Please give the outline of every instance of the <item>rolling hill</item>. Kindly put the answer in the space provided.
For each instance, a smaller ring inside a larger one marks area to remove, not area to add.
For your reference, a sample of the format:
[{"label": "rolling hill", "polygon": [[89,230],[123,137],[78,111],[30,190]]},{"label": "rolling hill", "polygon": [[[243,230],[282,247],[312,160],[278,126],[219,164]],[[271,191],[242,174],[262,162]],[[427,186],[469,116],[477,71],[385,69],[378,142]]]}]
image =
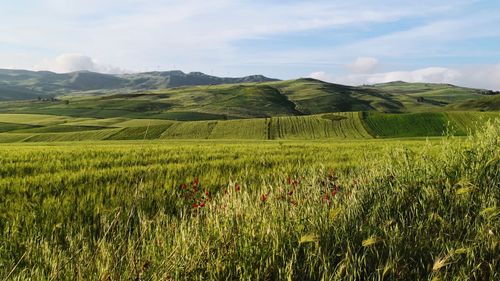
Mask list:
[{"label": "rolling hill", "polygon": [[[0,102],[0,113],[45,114],[94,118],[115,118],[115,117],[160,119],[186,121],[203,120],[214,120],[307,115],[334,112],[372,111],[389,113],[428,112],[448,110],[497,110],[494,104],[498,96],[493,92],[477,89],[472,89],[442,84],[409,83],[399,82],[357,87],[334,84],[312,79],[303,79],[254,83],[190,86],[152,90],[117,90],[112,88],[122,84],[125,78],[112,76],[108,79],[101,79],[102,74],[88,73],[77,73],[67,82],[73,89],[87,87],[86,84],[94,85],[94,91],[67,92],[56,99],[28,100]],[[32,90],[27,96],[37,93]]]},{"label": "rolling hill", "polygon": [[499,117],[499,93],[490,91],[443,84],[394,82],[382,84],[355,86],[338,85],[308,78],[281,81],[256,75],[240,78],[220,78],[197,72],[187,74],[180,71],[158,72],[118,75],[111,75],[88,72],[79,72],[64,74],[10,70],[0,70],[0,97],[6,101],[0,102],[0,142],[19,142],[107,140],[176,139],[347,139],[440,136],[450,128],[456,135],[465,135],[477,127],[478,122]]},{"label": "rolling hill", "polygon": [[39,97],[54,97],[63,94],[78,92],[94,91],[94,94],[101,94],[114,92],[125,93],[144,90],[170,88],[184,86],[230,84],[237,83],[277,81],[275,79],[268,78],[261,75],[255,75],[238,78],[224,78],[207,75],[200,72],[185,73],[181,71],[149,72],[143,73],[119,75],[104,74],[86,71],[82,71],[64,74],[60,74],[44,71],[10,70],[0,69],[0,100],[16,100],[35,99]]},{"label": "rolling hill", "polygon": [[500,95],[490,95],[492,96],[487,96],[476,99],[470,99],[448,105],[446,108],[450,110],[460,110],[489,111],[496,111],[500,110]]}]

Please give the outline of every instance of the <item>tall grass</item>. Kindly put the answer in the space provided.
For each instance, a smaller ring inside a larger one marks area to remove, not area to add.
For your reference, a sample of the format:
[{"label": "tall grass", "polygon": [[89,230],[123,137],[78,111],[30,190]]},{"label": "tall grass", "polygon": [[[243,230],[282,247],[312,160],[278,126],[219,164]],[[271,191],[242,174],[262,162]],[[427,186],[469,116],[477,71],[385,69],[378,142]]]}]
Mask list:
[{"label": "tall grass", "polygon": [[[417,150],[403,146],[387,147],[387,152],[371,159],[359,158],[361,169],[324,170],[314,165],[307,165],[291,174],[278,169],[260,177],[260,181],[230,182],[222,188],[206,190],[204,179],[180,184],[168,192],[153,193],[147,182],[138,177],[127,194],[121,194],[117,185],[114,196],[107,198],[83,190],[92,186],[75,186],[84,196],[76,197],[71,201],[58,201],[57,189],[53,189],[54,195],[38,198],[33,190],[10,190],[39,200],[26,202],[18,212],[3,216],[0,226],[3,234],[0,246],[0,275],[15,279],[94,280],[402,280],[499,280],[500,232],[500,122],[496,121],[467,139],[446,139],[438,144],[429,142]],[[38,204],[71,204],[76,212],[69,213],[70,207],[64,205],[45,214]],[[156,198],[163,195],[162,205]]]}]

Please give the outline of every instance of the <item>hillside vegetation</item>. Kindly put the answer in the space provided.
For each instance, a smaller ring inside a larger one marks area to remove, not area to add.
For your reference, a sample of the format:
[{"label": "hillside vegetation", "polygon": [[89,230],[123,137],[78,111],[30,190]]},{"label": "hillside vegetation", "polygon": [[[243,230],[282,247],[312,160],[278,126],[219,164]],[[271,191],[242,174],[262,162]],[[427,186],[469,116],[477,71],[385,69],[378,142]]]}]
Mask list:
[{"label": "hillside vegetation", "polygon": [[181,87],[173,89],[124,91],[104,90],[95,92],[75,93],[68,92],[57,99],[7,102],[0,103],[0,113],[15,113],[59,115],[88,118],[112,118],[116,117],[162,119],[183,121],[206,120],[219,120],[262,117],[297,116],[334,112],[363,111],[374,111],[387,113],[432,112],[447,110],[477,110],[488,111],[497,109],[496,102],[498,95],[482,90],[463,88],[449,85],[409,83],[391,83],[371,86],[355,87],[332,84],[312,79],[299,79],[286,81]]},{"label": "hillside vegetation", "polygon": [[500,95],[494,95],[492,96],[487,96],[476,99],[470,99],[448,105],[446,109],[453,110],[463,110],[486,111],[500,111]]},{"label": "hillside vegetation", "polygon": [[119,75],[113,75],[84,71],[61,74],[45,71],[10,70],[4,69],[0,69],[0,101],[5,100],[21,100],[54,97],[59,95],[77,92],[87,92],[91,94],[114,93],[129,93],[138,90],[160,89],[184,86],[228,84],[236,83],[257,82],[276,81],[276,79],[267,78],[261,75],[255,75],[238,78],[224,78],[207,75],[199,72],[186,73],[179,71],[150,72],[133,74]]}]

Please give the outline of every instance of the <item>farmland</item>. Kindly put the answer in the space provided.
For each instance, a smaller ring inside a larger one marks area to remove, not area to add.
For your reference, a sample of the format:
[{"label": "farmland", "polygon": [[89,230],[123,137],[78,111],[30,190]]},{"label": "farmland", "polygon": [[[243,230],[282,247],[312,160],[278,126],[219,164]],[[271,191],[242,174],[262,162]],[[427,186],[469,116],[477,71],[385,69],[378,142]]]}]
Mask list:
[{"label": "farmland", "polygon": [[[224,85],[203,85],[163,89],[112,89],[134,78],[90,76],[74,85],[63,79],[50,86],[63,94],[57,98],[0,102],[0,278],[19,280],[434,280],[499,280],[499,254],[500,114],[495,108],[496,95],[450,85],[397,82],[357,87],[332,84],[310,79]],[[106,88],[83,91],[87,78]],[[147,74],[147,83],[164,83],[154,74]],[[29,89],[44,90],[33,77]]]},{"label": "farmland", "polygon": [[0,114],[0,142],[52,142],[101,140],[208,139],[298,140],[319,139],[362,139],[441,136],[447,132],[460,136],[464,136],[488,120],[494,120],[500,116],[499,112],[438,112],[395,114],[391,114],[372,112],[338,112],[317,115],[225,120],[189,121],[177,121],[158,119],[134,119],[122,117],[118,118],[82,118],[67,116],[28,114]]},{"label": "farmland", "polygon": [[165,142],[161,140],[49,143],[3,144],[0,149],[0,276],[15,279],[93,280],[139,279],[216,280],[292,279],[303,280],[387,279],[498,280],[499,233],[500,127],[497,120],[473,137],[424,140],[354,140],[336,139],[303,141],[211,140]]},{"label": "farmland", "polygon": [[500,16],[500,0],[391,1],[291,0],[270,1],[222,0],[157,1],[151,0],[101,1],[96,0],[2,1],[0,36],[0,281],[328,281],[500,281]]}]

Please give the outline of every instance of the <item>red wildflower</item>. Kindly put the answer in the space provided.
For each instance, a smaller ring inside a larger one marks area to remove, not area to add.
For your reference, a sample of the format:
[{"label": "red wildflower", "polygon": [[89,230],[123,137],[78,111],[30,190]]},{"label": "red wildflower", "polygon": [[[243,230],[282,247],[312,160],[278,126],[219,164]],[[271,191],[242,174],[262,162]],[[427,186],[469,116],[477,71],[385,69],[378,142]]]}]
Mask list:
[{"label": "red wildflower", "polygon": [[292,196],[294,191],[292,190],[291,189],[288,193],[288,196]]},{"label": "red wildflower", "polygon": [[235,185],[235,191],[238,192],[240,191],[240,186],[237,182]]},{"label": "red wildflower", "polygon": [[193,209],[195,209],[199,207],[200,206],[196,203],[193,203],[192,206]]},{"label": "red wildflower", "polygon": [[187,187],[188,186],[184,183],[180,185],[181,190],[182,189],[186,189]]},{"label": "red wildflower", "polygon": [[293,181],[291,177],[289,176],[288,175],[287,181],[289,185],[291,185]]},{"label": "red wildflower", "polygon": [[205,202],[201,202],[199,205],[199,207],[205,207]]},{"label": "red wildflower", "polygon": [[261,202],[265,203],[266,202],[268,198],[268,194],[262,194],[260,198]]}]

